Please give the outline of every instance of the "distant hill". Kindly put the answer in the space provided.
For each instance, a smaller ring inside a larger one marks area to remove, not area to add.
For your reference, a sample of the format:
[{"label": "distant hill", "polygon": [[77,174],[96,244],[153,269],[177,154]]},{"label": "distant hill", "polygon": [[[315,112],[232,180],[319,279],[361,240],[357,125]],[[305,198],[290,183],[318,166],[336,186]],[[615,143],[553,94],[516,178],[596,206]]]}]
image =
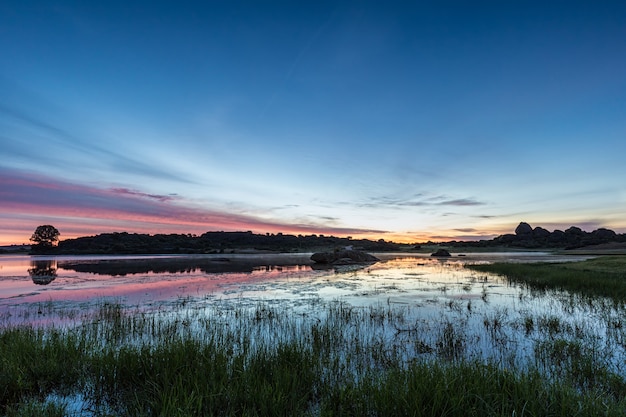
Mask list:
[{"label": "distant hill", "polygon": [[246,250],[252,251],[297,252],[315,251],[321,249],[350,246],[366,251],[393,251],[399,249],[399,245],[392,242],[387,242],[382,239],[375,241],[364,239],[341,238],[332,236],[314,235],[264,234],[255,234],[251,232],[226,232],[216,231],[205,233],[199,236],[182,234],[158,234],[154,235],[129,233],[109,233],[60,241],[57,247],[48,252],[56,254],[172,254],[180,253],[189,254],[222,253]]}]

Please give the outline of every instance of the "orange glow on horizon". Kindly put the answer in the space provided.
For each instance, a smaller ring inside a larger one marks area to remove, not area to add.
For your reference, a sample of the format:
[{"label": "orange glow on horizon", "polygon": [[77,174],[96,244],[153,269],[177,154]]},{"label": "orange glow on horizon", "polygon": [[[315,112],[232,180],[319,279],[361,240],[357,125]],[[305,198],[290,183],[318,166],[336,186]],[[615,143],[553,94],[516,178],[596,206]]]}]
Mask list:
[{"label": "orange glow on horizon", "polygon": [[43,224],[51,224],[61,232],[60,240],[105,233],[120,232],[153,234],[202,234],[209,231],[251,231],[258,234],[279,233],[294,235],[320,235],[385,241],[410,244],[431,241],[435,242],[455,240],[478,240],[484,236],[488,239],[501,233],[486,234],[492,230],[484,230],[480,233],[460,235],[462,229],[432,230],[413,232],[399,232],[356,227],[345,227],[312,223],[290,224],[284,219],[265,218],[268,213],[241,214],[210,206],[205,208],[179,197],[156,195],[124,188],[100,188],[74,184],[28,173],[15,172],[0,178],[5,194],[12,197],[4,201],[0,210],[0,245],[29,244],[29,239],[36,227]]},{"label": "orange glow on horizon", "polygon": [[292,228],[278,225],[273,227],[259,228],[244,224],[236,225],[208,225],[191,222],[166,222],[167,219],[160,219],[159,223],[155,217],[151,221],[134,222],[130,219],[124,219],[123,223],[136,223],[132,225],[118,225],[115,221],[106,219],[98,224],[62,221],[25,222],[21,230],[12,230],[8,233],[0,232],[0,246],[30,244],[30,237],[38,225],[48,223],[53,225],[61,232],[60,241],[70,239],[107,233],[136,233],[153,235],[158,234],[187,234],[200,235],[207,232],[214,231],[241,232],[250,231],[256,234],[275,234],[282,233],[288,235],[317,235],[332,236],[344,238],[351,237],[355,240],[364,239],[375,241],[380,239],[401,244],[416,244],[430,241],[435,243],[453,241],[491,239],[495,236],[510,232],[498,232],[484,236],[477,236],[471,239],[463,238],[453,233],[434,232],[428,233],[383,233],[379,234],[367,233],[336,233],[331,230]]}]

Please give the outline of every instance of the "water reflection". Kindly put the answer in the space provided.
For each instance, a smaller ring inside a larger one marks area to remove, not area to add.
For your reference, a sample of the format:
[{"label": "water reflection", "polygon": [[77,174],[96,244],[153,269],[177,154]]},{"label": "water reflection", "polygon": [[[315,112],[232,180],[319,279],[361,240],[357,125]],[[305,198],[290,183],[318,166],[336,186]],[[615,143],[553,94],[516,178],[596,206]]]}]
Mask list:
[{"label": "water reflection", "polygon": [[[129,305],[139,305],[156,309],[185,298],[187,305],[205,305],[208,300],[230,300],[251,305],[260,301],[288,307],[314,309],[321,303],[337,300],[359,306],[383,304],[388,305],[416,306],[423,310],[438,311],[442,304],[472,301],[471,309],[475,309],[478,301],[494,306],[509,306],[519,291],[492,277],[486,282],[485,275],[466,270],[463,265],[468,262],[561,260],[563,258],[545,254],[486,254],[469,254],[463,258],[433,259],[428,254],[376,254],[382,260],[374,265],[360,266],[350,265],[319,268],[310,261],[310,254],[259,254],[136,256],[113,255],[41,257],[18,256],[0,257],[0,319],[8,306],[58,302],[70,303],[90,301],[97,303],[106,298]],[[27,281],[25,275],[33,279]]]},{"label": "water reflection", "polygon": [[31,260],[31,268],[28,269],[28,272],[33,282],[38,285],[48,285],[57,278],[57,260]]},{"label": "water reflection", "polygon": [[122,276],[152,273],[159,274],[210,273],[251,273],[255,271],[284,271],[293,270],[302,271],[311,269],[308,259],[300,257],[283,257],[279,258],[263,257],[222,257],[216,258],[196,257],[148,258],[140,259],[77,260],[61,261],[58,266],[65,270],[70,270],[78,272],[112,276]]},{"label": "water reflection", "polygon": [[[591,379],[614,371],[619,378],[626,378],[626,308],[605,299],[588,299],[561,291],[537,293],[492,274],[466,269],[464,264],[507,260],[513,262],[580,260],[539,254],[480,254],[458,258],[433,259],[426,255],[387,254],[380,256],[381,262],[363,268],[341,272],[336,269],[316,270],[307,264],[308,256],[274,258],[262,257],[211,257],[65,258],[31,261],[27,257],[0,258],[0,325],[30,324],[43,325],[58,323],[80,324],[95,317],[94,326],[79,326],[97,335],[120,334],[120,328],[133,334],[115,339],[124,343],[142,343],[185,335],[212,343],[225,332],[218,340],[233,340],[233,352],[295,340],[301,347],[311,343],[309,337],[330,334],[327,338],[338,349],[327,363],[338,363],[343,372],[358,369],[384,368],[398,357],[407,364],[422,359],[461,361],[484,361],[512,371],[530,369],[542,372],[549,378],[564,380],[564,370],[580,373],[579,365]],[[30,282],[25,286],[24,272],[29,263],[32,280],[58,275],[55,286],[33,290]],[[356,345],[363,354],[363,362],[349,350],[342,349]],[[88,340],[103,341],[107,339],[89,336]],[[121,315],[106,313],[116,311],[119,302]]]},{"label": "water reflection", "polygon": [[[54,259],[34,259],[26,257],[0,258],[0,325],[39,324],[78,324],[98,313],[103,303],[119,304],[142,319],[154,315],[176,323],[189,323],[194,316],[199,325],[174,326],[183,329],[206,329],[203,324],[216,321],[231,329],[250,323],[239,319],[246,312],[251,312],[260,333],[253,336],[256,341],[273,334],[264,332],[280,320],[295,317],[313,321],[334,314],[342,321],[362,312],[354,326],[350,323],[347,338],[370,335],[396,346],[408,346],[407,359],[416,355],[436,355],[449,358],[488,359],[512,368],[525,365],[527,359],[541,353],[541,344],[555,339],[561,343],[585,343],[599,353],[596,357],[607,363],[608,368],[624,374],[626,327],[623,323],[626,311],[608,300],[586,301],[582,298],[560,291],[538,294],[498,276],[466,269],[466,262],[559,260],[563,258],[533,253],[524,255],[474,254],[461,258],[433,259],[426,255],[386,254],[379,256],[381,261],[365,268],[341,271],[335,268],[328,270],[314,270],[306,255],[273,258],[265,256],[193,257],[61,257]],[[24,270],[30,265],[28,272],[38,289],[24,279]],[[56,280],[49,288],[44,285]],[[232,319],[224,318],[232,312]]]}]

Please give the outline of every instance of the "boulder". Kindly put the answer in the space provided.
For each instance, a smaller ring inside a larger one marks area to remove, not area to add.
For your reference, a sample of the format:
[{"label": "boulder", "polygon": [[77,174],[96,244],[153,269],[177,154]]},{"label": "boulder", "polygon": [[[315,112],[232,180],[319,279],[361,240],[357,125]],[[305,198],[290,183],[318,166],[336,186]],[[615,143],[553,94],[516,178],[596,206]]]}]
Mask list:
[{"label": "boulder", "polygon": [[546,229],[541,227],[535,227],[532,232],[534,237],[537,238],[545,238],[549,237],[551,233]]},{"label": "boulder", "polygon": [[548,238],[548,240],[552,246],[565,246],[564,242],[565,240],[565,232],[562,231],[557,229],[552,232]]},{"label": "boulder", "polygon": [[617,237],[617,234],[612,230],[611,230],[604,228],[600,228],[596,230],[595,230],[590,234],[595,238],[606,241],[613,240]]},{"label": "boulder", "polygon": [[529,235],[533,233],[533,229],[529,224],[524,222],[520,222],[520,224],[516,227],[515,232],[516,235]]},{"label": "boulder", "polygon": [[437,251],[431,254],[431,256],[436,257],[449,257],[452,255],[445,249],[438,249]]},{"label": "boulder", "polygon": [[379,259],[372,255],[365,252],[356,250],[345,249],[331,252],[319,252],[312,255],[310,259],[315,262],[321,264],[345,265],[356,264],[371,264],[379,261]]},{"label": "boulder", "polygon": [[581,236],[585,234],[585,233],[581,228],[574,226],[572,226],[565,230],[565,234],[577,236]]}]

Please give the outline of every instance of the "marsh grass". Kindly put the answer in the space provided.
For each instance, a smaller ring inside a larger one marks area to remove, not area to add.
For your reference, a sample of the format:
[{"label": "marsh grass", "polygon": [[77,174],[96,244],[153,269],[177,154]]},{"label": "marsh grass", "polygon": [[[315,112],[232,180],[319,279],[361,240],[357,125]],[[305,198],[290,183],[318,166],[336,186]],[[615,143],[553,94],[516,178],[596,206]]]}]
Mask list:
[{"label": "marsh grass", "polygon": [[558,379],[567,378],[579,391],[586,391],[592,389],[602,392],[617,399],[623,398],[626,393],[626,380],[607,370],[606,357],[597,353],[597,348],[593,343],[585,344],[578,340],[569,340],[560,338],[538,342],[534,349],[539,369]]},{"label": "marsh grass", "polygon": [[626,303],[626,256],[606,256],[579,262],[551,263],[501,263],[468,265],[467,267],[478,271],[494,273],[505,276],[510,282],[523,284],[534,290],[544,291],[553,289],[570,291],[570,292],[589,297],[607,297],[619,303]]},{"label": "marsh grass", "polygon": [[[0,329],[0,414],[12,416],[49,415],[71,415],[73,409],[82,415],[175,416],[245,415],[250,416],[310,415],[315,416],[385,416],[586,415],[626,416],[626,385],[622,374],[615,370],[604,350],[590,339],[574,340],[568,331],[560,331],[554,342],[549,331],[536,331],[534,327],[551,326],[538,317],[532,318],[532,338],[537,338],[530,363],[516,368],[471,354],[477,341],[467,324],[474,313],[465,309],[454,310],[455,318],[416,321],[407,309],[386,307],[359,308],[338,302],[327,305],[319,314],[288,314],[263,303],[251,308],[225,310],[215,307],[197,312],[158,312],[151,314],[114,304],[103,304],[90,320],[77,326],[41,327],[24,326]],[[482,318],[490,349],[512,350],[505,336],[512,323],[507,310],[501,310]],[[82,404],[68,404],[77,397]]]},{"label": "marsh grass", "polygon": [[65,334],[55,331],[47,331],[24,327],[12,329],[5,329],[0,334],[0,389],[1,403],[4,405],[18,402],[25,397],[38,398],[54,390],[62,391],[70,388],[84,376],[85,356],[87,351],[85,341],[80,333],[71,333]]},{"label": "marsh grass", "polygon": [[8,406],[5,411],[5,415],[8,417],[65,417],[67,413],[66,407],[62,404],[57,404],[48,402],[44,403],[32,400],[28,402],[18,404],[16,407]]}]

